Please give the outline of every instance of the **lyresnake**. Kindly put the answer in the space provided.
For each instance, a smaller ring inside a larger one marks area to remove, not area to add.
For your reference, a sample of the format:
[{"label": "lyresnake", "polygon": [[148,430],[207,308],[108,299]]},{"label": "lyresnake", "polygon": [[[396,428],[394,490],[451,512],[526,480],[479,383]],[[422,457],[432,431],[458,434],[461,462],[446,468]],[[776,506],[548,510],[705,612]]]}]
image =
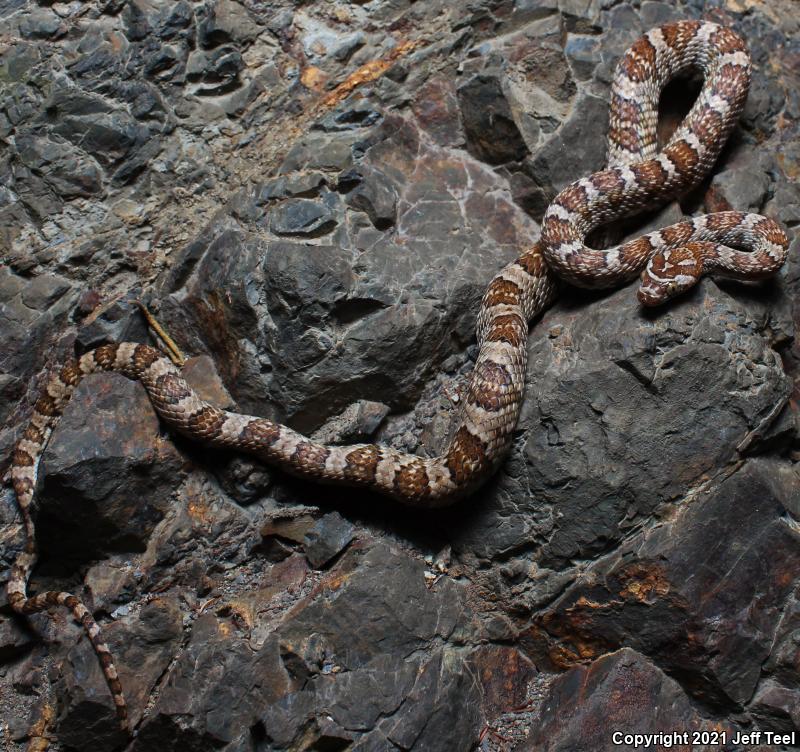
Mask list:
[{"label": "lyresnake", "polygon": [[[114,371],[142,382],[156,411],[170,428],[214,446],[239,449],[307,478],[364,487],[420,507],[443,506],[472,490],[490,475],[505,455],[523,401],[528,323],[556,297],[557,277],[584,287],[610,287],[642,273],[641,303],[655,305],[695,284],[703,273],[713,272],[748,280],[774,273],[784,263],[789,242],[777,222],[759,215],[731,211],[695,217],[607,250],[592,250],[583,243],[588,233],[598,226],[667,202],[692,188],[710,171],[741,111],[749,87],[750,63],[743,39],[729,29],[707,22],[685,21],[657,27],[638,40],[621,59],[612,88],[607,169],[576,181],[560,192],[545,213],[539,242],[494,277],[483,298],[476,327],[479,351],[451,441],[441,456],[425,458],[380,445],[325,446],[270,420],[224,411],[203,401],[185,382],[177,368],[157,348],[133,343],[105,345],[65,364],[51,377],[35,405],[31,419],[13,453],[11,476],[25,526],[26,546],[14,564],[8,586],[8,602],[21,614],[32,614],[56,605],[66,606],[83,625],[101,661],[123,727],[127,725],[127,708],[112,657],[89,610],[72,594],[54,591],[27,597],[27,583],[37,558],[31,511],[39,461],[56,422],[81,378],[96,371]],[[696,103],[663,149],[657,150],[656,127],[659,94],[668,80],[687,69],[701,69],[705,82]]]}]

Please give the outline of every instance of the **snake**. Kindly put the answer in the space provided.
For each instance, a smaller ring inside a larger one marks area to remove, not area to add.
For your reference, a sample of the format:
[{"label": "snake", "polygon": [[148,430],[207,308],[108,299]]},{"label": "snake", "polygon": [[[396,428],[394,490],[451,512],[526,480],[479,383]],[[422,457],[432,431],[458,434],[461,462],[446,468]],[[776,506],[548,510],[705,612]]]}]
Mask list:
[{"label": "snake", "polygon": [[[438,508],[472,492],[495,471],[509,448],[523,401],[528,324],[555,299],[562,281],[584,288],[608,288],[642,275],[637,298],[645,306],[660,305],[695,285],[703,275],[711,273],[746,280],[760,279],[776,272],[784,262],[790,243],[779,223],[757,214],[729,210],[695,217],[603,250],[587,247],[586,238],[597,227],[662,205],[698,185],[711,170],[744,106],[752,72],[746,44],[733,30],[710,22],[688,20],[664,24],[645,33],[620,58],[611,88],[606,167],[563,188],[544,212],[539,241],[493,277],[481,301],[476,328],[478,352],[447,446],[439,456],[423,457],[378,444],[322,445],[276,421],[223,410],[201,399],[183,378],[178,368],[157,348],[137,343],[106,344],[69,361],[52,373],[34,405],[30,421],[14,448],[10,474],[25,530],[25,545],[13,565],[7,588],[9,604],[20,614],[32,614],[56,606],[65,607],[81,623],[100,661],[122,728],[128,729],[128,710],[113,658],[91,613],[76,595],[56,590],[28,596],[27,584],[37,559],[32,508],[40,459],[58,419],[79,382],[88,374],[110,370],[142,383],[157,414],[172,430],[209,445],[242,451],[306,479],[366,488],[415,507]],[[700,70],[704,82],[696,101],[662,149],[657,142],[658,101],[665,84],[679,74]]]}]

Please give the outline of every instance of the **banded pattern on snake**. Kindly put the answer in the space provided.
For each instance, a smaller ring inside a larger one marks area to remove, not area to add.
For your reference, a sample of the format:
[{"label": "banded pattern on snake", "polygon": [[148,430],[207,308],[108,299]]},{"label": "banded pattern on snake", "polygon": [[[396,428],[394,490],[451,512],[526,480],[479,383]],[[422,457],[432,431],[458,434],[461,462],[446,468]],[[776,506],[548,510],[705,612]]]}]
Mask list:
[{"label": "banded pattern on snake", "polygon": [[[269,420],[225,411],[200,400],[168,359],[151,346],[129,343],[106,345],[69,362],[53,375],[35,405],[30,422],[14,450],[11,475],[25,527],[26,546],[14,565],[8,587],[9,604],[21,614],[31,614],[55,605],[66,606],[83,625],[101,661],[123,728],[127,722],[127,708],[114,664],[92,615],[75,596],[60,591],[27,596],[27,583],[37,558],[31,511],[39,461],[53,427],[77,384],[85,375],[99,371],[115,371],[143,383],[157,412],[170,428],[211,445],[239,449],[306,478],[365,487],[420,507],[444,506],[478,486],[502,460],[518,418],[523,397],[528,323],[556,297],[557,277],[584,287],[609,287],[643,272],[639,298],[644,305],[658,304],[696,283],[703,273],[716,272],[749,280],[773,273],[784,263],[789,241],[778,224],[760,215],[726,212],[690,219],[607,250],[588,249],[583,240],[594,227],[663,203],[694,187],[710,170],[741,111],[749,86],[750,64],[744,41],[732,31],[711,23],[688,21],[664,25],[647,33],[630,48],[619,63],[611,94],[608,168],[572,183],[556,197],[544,216],[540,241],[500,272],[488,285],[476,323],[479,352],[452,440],[442,455],[426,459],[379,445],[325,446]],[[656,132],[658,97],[667,80],[692,67],[704,73],[704,86],[698,99],[667,145],[658,152]],[[728,244],[750,248],[745,253]]]}]

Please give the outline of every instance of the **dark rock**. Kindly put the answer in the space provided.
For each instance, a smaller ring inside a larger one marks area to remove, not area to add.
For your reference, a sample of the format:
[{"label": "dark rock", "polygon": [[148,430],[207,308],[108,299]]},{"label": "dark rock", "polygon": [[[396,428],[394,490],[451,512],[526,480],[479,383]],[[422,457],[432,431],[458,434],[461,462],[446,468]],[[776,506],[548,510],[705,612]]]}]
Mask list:
[{"label": "dark rock", "polygon": [[355,209],[365,212],[376,229],[381,230],[386,230],[395,224],[396,220],[398,198],[396,189],[382,172],[376,169],[362,170],[358,173],[352,172],[343,176],[342,180],[356,182],[356,187],[348,193],[347,200],[349,205]]},{"label": "dark rock", "polygon": [[513,711],[524,706],[527,696],[530,683],[537,674],[536,666],[515,647],[487,645],[476,649],[470,658],[470,662],[480,682],[483,695],[483,711],[487,721],[492,722],[504,713]]},{"label": "dark rock", "polygon": [[0,413],[5,419],[24,392],[29,382],[40,365],[40,353],[51,344],[54,329],[65,322],[75,295],[71,285],[65,290],[66,280],[62,276],[44,273],[26,281],[14,274],[8,266],[0,267],[0,396]]},{"label": "dark rock", "polygon": [[787,687],[773,680],[768,679],[762,683],[753,697],[751,703],[751,711],[762,727],[771,729],[776,733],[800,733],[800,689]]},{"label": "dark rock", "polygon": [[161,38],[167,39],[180,38],[192,42],[194,38],[195,18],[191,3],[187,0],[179,0],[178,2],[170,3],[165,16],[158,29],[158,33]]},{"label": "dark rock", "polygon": [[255,653],[228,621],[222,621],[207,613],[194,622],[190,641],[168,673],[154,707],[142,724],[132,749],[143,752],[155,748],[212,750],[236,739],[241,729],[254,726],[263,710],[285,694],[289,685],[287,674],[281,663],[276,642],[271,640]]},{"label": "dark rock", "polygon": [[[444,580],[431,590],[426,587],[421,564],[380,544],[365,550],[351,548],[332,571],[329,579],[279,628],[282,662],[302,690],[291,693],[265,711],[262,720],[267,740],[276,748],[288,747],[304,738],[325,739],[325,718],[334,722],[339,738],[356,738],[356,749],[368,749],[379,738],[417,739],[418,746],[406,745],[410,749],[446,749],[447,737],[442,730],[453,723],[468,738],[475,737],[480,718],[475,701],[481,692],[470,670],[465,670],[464,657],[459,650],[437,648],[430,659],[406,657],[438,638],[458,642],[470,628],[457,585]],[[349,622],[359,623],[354,632],[341,631]]]},{"label": "dark rock", "polygon": [[542,188],[541,204],[546,206],[556,194],[579,176],[584,176],[603,168],[608,115],[607,101],[594,96],[586,95],[578,98],[572,109],[573,113],[561,126],[551,139],[531,158],[529,172],[532,179]]},{"label": "dark rock", "polygon": [[[575,668],[555,680],[542,702],[540,718],[531,725],[529,737],[519,748],[526,751],[557,752],[577,749],[610,750],[620,749],[622,745],[612,740],[612,733],[633,734],[651,734],[657,731],[688,733],[703,731],[727,734],[728,742],[733,739],[738,729],[731,724],[703,718],[693,706],[678,684],[640,654],[626,648],[594,661],[588,666]],[[691,745],[692,749],[712,750],[717,746],[713,745]],[[752,749],[766,750],[766,747],[757,746]],[[689,749],[690,745],[674,747]]]},{"label": "dark rock", "polygon": [[198,35],[201,46],[208,49],[233,42],[247,43],[253,40],[259,33],[259,29],[254,19],[244,6],[233,0],[215,0],[205,8],[198,26]]},{"label": "dark rock", "polygon": [[229,91],[239,85],[239,75],[244,67],[244,62],[240,52],[236,48],[228,46],[222,46],[209,51],[195,50],[189,58],[186,70],[186,74],[189,81],[195,84],[194,93],[201,95],[218,95]]},{"label": "dark rock", "polygon": [[56,13],[49,9],[45,8],[38,8],[34,7],[21,20],[19,25],[20,33],[23,37],[46,39],[53,37],[59,33],[62,29],[61,20]]},{"label": "dark rock", "polygon": [[[674,305],[668,315],[643,316],[638,310],[631,287],[594,301],[579,317],[567,301],[551,309],[533,330],[529,342],[529,363],[534,364],[536,386],[524,404],[519,430],[529,426],[523,451],[513,452],[491,489],[479,495],[476,512],[463,546],[483,556],[525,545],[533,537],[544,536],[537,560],[544,566],[562,569],[568,561],[600,555],[664,504],[679,499],[745,452],[754,452],[780,413],[790,388],[786,373],[761,331],[762,303],[740,299],[705,281],[695,293]],[[738,322],[733,350],[726,345],[731,320]],[[712,423],[716,430],[712,437],[705,428]],[[742,358],[752,365],[742,369]]]},{"label": "dark rock", "polygon": [[522,160],[528,153],[528,148],[517,126],[502,86],[500,77],[496,74],[485,73],[475,76],[457,90],[461,111],[461,116],[469,150],[475,157],[493,165]]},{"label": "dark rock", "polygon": [[322,118],[314,125],[315,129],[330,133],[368,128],[380,123],[383,119],[383,113],[359,101],[354,102],[346,102],[336,108],[334,112]]},{"label": "dark rock", "polygon": [[478,709],[480,701],[480,687],[474,675],[464,669],[464,658],[459,652],[445,649],[437,652],[418,674],[415,683],[402,706],[393,716],[380,724],[380,730],[394,745],[411,750],[429,750],[433,752],[447,752],[452,749],[453,739],[464,740],[466,746],[471,746],[477,742],[482,719]]},{"label": "dark rock", "polygon": [[15,617],[0,619],[0,664],[5,664],[17,658],[32,648],[35,638],[34,634],[21,618]]},{"label": "dark rock", "polygon": [[148,77],[171,83],[181,83],[184,73],[184,64],[182,50],[175,46],[164,44],[146,56],[143,68],[145,73]]},{"label": "dark rock", "polygon": [[[128,617],[103,627],[104,634],[115,661],[129,706],[130,719],[133,726],[138,723],[147,704],[148,698],[179,649],[182,635],[182,618],[180,610],[174,600],[157,598],[146,605],[136,617]],[[94,745],[100,750],[113,750],[122,739],[110,694],[97,657],[87,640],[83,639],[69,653],[60,689],[64,705],[59,716],[58,734],[63,741],[78,748]]]},{"label": "dark rock", "polygon": [[[105,626],[120,661],[139,734],[129,750],[256,752],[300,750],[604,749],[614,720],[657,730],[687,726],[794,731],[800,683],[800,612],[796,598],[800,376],[800,245],[794,239],[789,262],[775,281],[748,285],[713,279],[661,311],[641,312],[631,289],[607,293],[562,291],[559,302],[531,327],[526,396],[511,452],[483,489],[447,510],[410,510],[371,494],[299,481],[256,459],[167,434],[139,389],[107,375],[78,395],[45,454],[38,509],[41,554],[30,590],[67,589],[80,594]],[[605,164],[609,88],[618,57],[646,28],[676,18],[712,18],[741,32],[753,56],[753,79],[743,119],[702,188],[664,210],[597,233],[592,244],[665,226],[705,207],[764,210],[793,232],[800,224],[800,84],[796,63],[798,28],[789,0],[725,4],[600,0],[472,0],[264,3],[235,0],[103,0],[97,3],[0,0],[8,32],[0,61],[0,276],[0,474],[4,471],[48,366],[106,341],[153,341],[131,299],[144,299],[190,359],[185,375],[213,404],[283,422],[326,443],[379,441],[426,457],[442,451],[474,357],[475,317],[489,278],[538,238],[537,222],[556,191]],[[0,625],[0,710],[14,741],[82,749],[109,748],[117,740],[113,709],[94,655],[66,612],[57,610]],[[0,490],[0,582],[24,540],[12,490]],[[681,79],[662,93],[659,137],[663,143],[691,105],[698,81]],[[325,528],[335,510],[359,533],[306,539],[314,524]],[[59,716],[50,730],[42,725],[51,704]],[[55,459],[68,490],[45,467]],[[11,614],[0,587],[3,618]]]},{"label": "dark rock", "polygon": [[[328,656],[331,661],[347,670],[359,669],[381,655],[405,656],[436,639],[457,640],[471,628],[461,586],[447,579],[442,579],[434,590],[426,587],[422,563],[378,544],[365,551],[351,547],[332,572],[336,578],[330,588],[326,587],[279,629],[282,655],[295,655],[309,674],[319,672],[321,656]],[[368,624],[363,621],[364,612],[371,614]],[[341,587],[335,584],[339,577],[345,577]]]},{"label": "dark rock", "polygon": [[313,200],[305,199],[292,199],[279,204],[271,211],[270,220],[270,230],[278,235],[308,237],[318,237],[330,233],[338,222],[325,205]]},{"label": "dark rock", "polygon": [[753,156],[752,159],[743,160],[742,164],[735,165],[730,168],[716,174],[712,181],[712,186],[730,205],[738,210],[758,212],[762,210],[771,186],[769,171],[775,167],[770,164],[768,159]]},{"label": "dark rock", "polygon": [[318,196],[322,187],[327,180],[322,172],[312,171],[301,173],[294,173],[287,175],[280,175],[265,182],[257,191],[256,203],[262,205],[271,200],[292,197],[303,197],[310,198]]},{"label": "dark rock", "polygon": [[415,97],[412,103],[413,111],[422,128],[433,137],[437,144],[444,146],[450,146],[462,144],[465,139],[461,125],[458,98],[452,82],[442,77],[433,77],[415,93]]},{"label": "dark rock", "polygon": [[346,547],[354,537],[355,527],[335,511],[320,518],[306,533],[303,540],[304,549],[307,557],[312,565],[318,570],[323,567]]},{"label": "dark rock", "polygon": [[109,344],[127,341],[145,341],[147,337],[147,325],[143,315],[132,299],[136,297],[133,290],[129,299],[117,300],[109,305],[92,310],[91,314],[81,323],[76,336],[76,343],[80,351],[87,351],[104,344]]},{"label": "dark rock", "polygon": [[21,300],[27,307],[36,311],[45,312],[66,294],[71,288],[70,282],[66,279],[57,275],[42,274],[34,278],[21,292]]},{"label": "dark rock", "polygon": [[[656,659],[661,667],[683,678],[693,695],[719,707],[739,707],[752,697],[766,659],[770,656],[783,605],[792,588],[790,573],[800,564],[800,536],[787,520],[787,505],[796,494],[797,474],[768,461],[752,460],[713,491],[684,503],[670,520],[629,540],[617,553],[600,560],[537,620],[548,635],[556,638],[548,653],[557,664],[600,654],[627,645]],[[759,603],[758,619],[743,621],[740,617],[755,602]]]},{"label": "dark rock", "polygon": [[115,375],[100,374],[87,378],[78,386],[62,417],[58,431],[49,444],[42,460],[40,476],[38,535],[42,549],[52,555],[69,555],[84,560],[100,551],[117,550],[143,550],[150,534],[167,509],[168,499],[161,489],[164,483],[173,483],[182,461],[172,444],[160,439],[158,419],[141,385]]}]

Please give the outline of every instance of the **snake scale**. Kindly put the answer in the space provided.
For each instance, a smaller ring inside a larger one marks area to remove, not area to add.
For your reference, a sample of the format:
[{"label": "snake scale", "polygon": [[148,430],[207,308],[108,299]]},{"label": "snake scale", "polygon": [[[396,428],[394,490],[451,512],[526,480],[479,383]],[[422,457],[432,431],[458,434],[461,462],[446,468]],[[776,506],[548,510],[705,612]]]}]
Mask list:
[{"label": "snake scale", "polygon": [[[8,600],[17,613],[32,614],[57,605],[67,607],[82,624],[99,657],[123,728],[127,726],[127,708],[112,657],[89,610],[72,594],[54,591],[27,596],[27,583],[37,557],[31,510],[39,461],[53,427],[77,384],[89,373],[112,370],[142,383],[163,422],[182,434],[214,446],[238,449],[306,478],[364,487],[421,507],[441,506],[467,493],[488,477],[503,458],[519,415],[524,387],[528,323],[555,298],[559,278],[576,285],[594,288],[614,286],[641,273],[640,301],[645,305],[659,304],[695,284],[703,273],[714,272],[750,281],[774,273],[785,261],[789,239],[776,221],[759,215],[730,211],[695,217],[606,250],[591,250],[583,241],[595,227],[664,203],[694,187],[709,172],[744,106],[750,79],[750,60],[744,41],[730,29],[708,22],[682,21],[654,28],[633,44],[619,62],[611,91],[607,168],[575,182],[559,193],[545,213],[539,242],[494,277],[482,300],[476,328],[479,351],[450,443],[440,457],[424,458],[379,445],[325,446],[270,420],[225,411],[203,401],[182,378],[177,368],[158,350],[138,343],[107,344],[67,363],[50,378],[13,453],[11,476],[25,527],[26,544],[13,567],[8,586]],[[655,143],[658,100],[664,85],[679,73],[699,68],[705,80],[697,100],[663,150]]]}]

